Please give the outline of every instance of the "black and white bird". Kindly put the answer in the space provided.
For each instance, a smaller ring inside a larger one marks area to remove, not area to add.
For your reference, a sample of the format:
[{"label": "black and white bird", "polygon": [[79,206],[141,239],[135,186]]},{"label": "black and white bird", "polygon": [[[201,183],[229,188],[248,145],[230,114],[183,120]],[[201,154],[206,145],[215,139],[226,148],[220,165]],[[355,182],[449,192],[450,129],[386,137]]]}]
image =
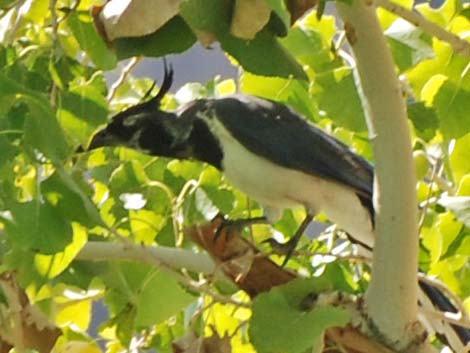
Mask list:
[{"label": "black and white bird", "polygon": [[[148,101],[131,107],[115,116],[107,126],[95,134],[90,145],[90,149],[106,146],[125,146],[152,155],[182,159],[193,159],[207,163],[222,171],[235,186],[262,205],[268,220],[273,223],[279,218],[283,210],[288,208],[305,207],[308,215],[303,225],[307,224],[317,212],[324,212],[330,220],[347,232],[354,240],[367,249],[372,249],[374,242],[374,211],[372,201],[374,171],[371,164],[351,150],[344,144],[307,121],[288,107],[277,102],[248,95],[238,94],[217,98],[199,99],[182,106],[173,113],[159,110],[161,100],[171,87],[173,71],[165,66],[165,77],[158,94]],[[436,333],[458,349],[470,342],[470,330],[433,319],[431,323]],[[428,301],[439,310],[454,313],[459,312],[449,299],[438,289],[424,282],[419,282],[423,294],[421,304]]]}]

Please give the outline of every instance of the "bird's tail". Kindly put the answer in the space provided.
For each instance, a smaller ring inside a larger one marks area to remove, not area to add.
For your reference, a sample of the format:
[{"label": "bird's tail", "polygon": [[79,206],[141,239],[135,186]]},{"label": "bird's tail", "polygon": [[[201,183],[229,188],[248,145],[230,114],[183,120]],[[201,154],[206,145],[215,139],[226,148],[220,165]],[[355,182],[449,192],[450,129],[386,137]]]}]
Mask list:
[{"label": "bird's tail", "polygon": [[[467,316],[464,311],[458,308],[457,304],[452,302],[448,295],[444,293],[438,286],[432,284],[426,280],[420,279],[419,282],[420,291],[419,296],[419,306],[424,309],[420,315],[424,324],[435,333],[439,340],[446,344],[456,353],[466,353],[470,352],[470,328],[458,325],[457,323],[452,323],[447,320],[443,320],[444,316],[455,318],[456,322]],[[431,312],[438,312],[438,315],[433,316]],[[465,321],[470,322],[470,320]]]}]

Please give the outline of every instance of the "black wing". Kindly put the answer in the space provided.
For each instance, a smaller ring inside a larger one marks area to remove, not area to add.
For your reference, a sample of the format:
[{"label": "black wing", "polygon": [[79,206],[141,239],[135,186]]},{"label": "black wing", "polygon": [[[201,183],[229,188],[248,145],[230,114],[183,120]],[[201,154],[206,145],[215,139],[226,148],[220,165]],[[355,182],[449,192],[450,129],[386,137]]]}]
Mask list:
[{"label": "black wing", "polygon": [[296,113],[286,106],[276,102],[247,95],[235,95],[214,100],[211,104],[217,117],[237,140],[241,142],[247,149],[267,159],[283,166],[334,181],[350,187],[354,190],[368,202],[371,200],[373,183],[373,168],[369,162],[353,152],[344,144],[308,122]]}]

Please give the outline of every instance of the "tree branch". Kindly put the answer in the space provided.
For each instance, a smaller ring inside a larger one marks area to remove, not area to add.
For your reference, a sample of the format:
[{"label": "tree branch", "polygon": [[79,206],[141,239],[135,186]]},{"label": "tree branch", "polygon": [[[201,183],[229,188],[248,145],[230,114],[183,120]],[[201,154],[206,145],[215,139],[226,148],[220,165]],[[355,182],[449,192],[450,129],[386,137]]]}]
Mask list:
[{"label": "tree branch", "polygon": [[356,59],[356,81],[364,108],[370,133],[372,138],[376,162],[375,169],[374,202],[376,213],[376,243],[374,247],[372,278],[366,297],[366,302],[372,323],[378,333],[383,336],[390,346],[398,350],[406,349],[422,331],[417,322],[417,256],[418,252],[417,203],[415,189],[415,173],[407,117],[402,95],[393,60],[380,26],[372,3],[366,3],[361,0],[353,0],[352,4],[337,3],[337,8],[343,20],[347,37]]},{"label": "tree branch", "polygon": [[182,249],[162,246],[152,247],[127,243],[116,243],[89,241],[78,254],[76,260],[96,261],[117,260],[130,260],[142,262],[154,265],[157,263],[161,263],[172,268],[177,269],[185,268],[190,271],[199,272],[206,274],[213,274],[216,268],[214,262],[205,254],[198,254],[191,251]]},{"label": "tree branch", "polygon": [[111,86],[107,96],[106,99],[109,102],[113,99],[119,87],[125,83],[127,78],[131,73],[132,71],[140,61],[142,57],[134,57],[129,60],[129,61],[125,67],[123,68],[119,77]]},{"label": "tree branch", "polygon": [[434,37],[451,45],[455,52],[466,57],[470,57],[470,43],[464,40],[458,36],[448,31],[436,24],[429,21],[421,15],[400,5],[388,0],[375,0],[375,4],[400,17],[420,28],[425,32]]}]

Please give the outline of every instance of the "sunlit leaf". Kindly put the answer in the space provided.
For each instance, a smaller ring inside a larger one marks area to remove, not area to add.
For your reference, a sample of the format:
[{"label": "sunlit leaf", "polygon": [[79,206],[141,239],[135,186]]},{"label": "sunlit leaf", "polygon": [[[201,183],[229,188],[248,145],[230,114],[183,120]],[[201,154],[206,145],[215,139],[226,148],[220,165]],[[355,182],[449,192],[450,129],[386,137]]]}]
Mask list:
[{"label": "sunlit leaf", "polygon": [[90,324],[92,316],[92,299],[85,300],[81,299],[83,300],[72,301],[69,303],[65,303],[61,305],[61,310],[57,314],[56,321],[59,326],[66,327],[73,325],[78,328],[84,331],[87,330]]},{"label": "sunlit leaf", "polygon": [[68,267],[75,257],[85,244],[87,240],[87,235],[84,228],[77,224],[73,224],[73,241],[61,252],[56,253],[52,255],[47,255],[39,254],[35,255],[34,263],[39,274],[47,278],[54,278],[64,271]]}]

